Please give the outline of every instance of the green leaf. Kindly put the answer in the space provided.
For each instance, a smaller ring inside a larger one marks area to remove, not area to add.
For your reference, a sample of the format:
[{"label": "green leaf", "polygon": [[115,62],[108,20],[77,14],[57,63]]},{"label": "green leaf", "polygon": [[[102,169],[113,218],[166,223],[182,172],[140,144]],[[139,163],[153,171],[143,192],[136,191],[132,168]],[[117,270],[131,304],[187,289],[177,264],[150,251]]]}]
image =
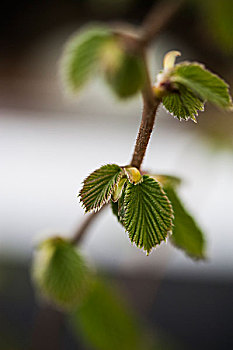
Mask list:
[{"label": "green leaf", "polygon": [[99,65],[101,58],[101,56],[104,46],[107,43],[112,40],[112,34],[108,29],[104,28],[100,28],[96,28],[88,29],[74,36],[67,44],[62,57],[61,64],[61,72],[64,82],[67,86],[70,91],[76,92],[82,88],[88,80],[96,71]]},{"label": "green leaf", "polygon": [[83,183],[84,183],[83,187],[79,193],[80,199],[84,207],[86,212],[92,211],[92,210],[96,211],[100,209],[105,203],[109,202],[114,189],[120,180],[123,174],[122,168],[115,164],[109,164],[103,166],[92,173],[85,179]]},{"label": "green leaf", "polygon": [[63,80],[65,84],[71,92],[78,92],[92,76],[97,72],[103,74],[107,82],[115,94],[121,98],[126,98],[135,95],[143,86],[145,79],[145,67],[144,62],[140,56],[127,52],[121,42],[109,29],[101,27],[97,27],[86,30],[76,35],[68,42],[61,59],[61,72]]},{"label": "green leaf", "polygon": [[61,238],[57,237],[55,238],[49,239],[42,243],[37,249],[33,263],[32,274],[35,284],[43,296],[61,308],[69,308],[80,302],[89,288],[89,272],[82,258],[73,246],[67,241]]},{"label": "green leaf", "polygon": [[201,259],[205,258],[205,242],[204,235],[200,229],[197,224],[184,207],[177,194],[175,190],[170,187],[164,187],[166,193],[170,201],[171,201],[174,212],[174,222],[173,233],[171,237],[171,242],[176,246],[180,248],[186,252],[190,256],[197,259]]},{"label": "green leaf", "polygon": [[170,203],[159,183],[151,177],[144,175],[141,183],[135,185],[128,183],[125,191],[124,206],[125,213],[123,219],[124,226],[128,233],[130,240],[136,244],[139,248],[143,248],[148,254],[154,246],[155,247],[167,238],[168,234],[172,229],[172,225],[173,211]]},{"label": "green leaf", "polygon": [[116,69],[106,71],[105,77],[107,82],[113,91],[118,97],[123,99],[128,98],[134,95],[139,92],[142,88],[144,84],[145,80],[145,66],[143,61],[141,57],[132,54],[126,53],[122,51],[122,55],[121,60],[116,68]]},{"label": "green leaf", "polygon": [[90,293],[84,300],[84,301],[74,313],[72,319],[72,323],[75,333],[82,336],[84,340],[88,344],[97,350],[141,350],[145,349],[144,337],[142,327],[139,328],[133,316],[126,307],[123,300],[110,288],[103,282],[99,279],[94,283]]},{"label": "green leaf", "polygon": [[199,111],[204,111],[204,103],[196,96],[194,94],[189,88],[187,88],[181,84],[177,84],[177,88],[174,92],[170,92],[167,96],[163,97],[162,102],[167,111],[180,120],[187,120],[190,118],[196,122],[196,117]]},{"label": "green leaf", "polygon": [[203,100],[206,100],[220,107],[225,108],[232,108],[232,102],[231,97],[229,93],[229,88],[228,84],[221,79],[221,78],[207,70],[204,66],[197,63],[187,63],[189,62],[176,65],[171,74],[172,80],[173,82],[177,82],[184,85],[188,89],[190,89],[198,96]]}]

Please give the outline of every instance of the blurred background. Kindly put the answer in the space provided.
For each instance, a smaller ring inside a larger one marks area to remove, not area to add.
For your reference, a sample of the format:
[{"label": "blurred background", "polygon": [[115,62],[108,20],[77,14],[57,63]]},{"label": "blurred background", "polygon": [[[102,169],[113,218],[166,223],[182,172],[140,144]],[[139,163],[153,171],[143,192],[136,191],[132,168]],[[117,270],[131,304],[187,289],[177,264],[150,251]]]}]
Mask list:
[{"label": "blurred background", "polygon": [[[112,23],[126,21],[138,26],[155,1],[127,0],[111,0],[22,1],[18,3],[2,0],[1,5],[0,40],[0,153],[1,164],[0,181],[1,204],[0,227],[0,349],[27,349],[35,332],[38,308],[30,280],[30,262],[34,246],[42,238],[57,233],[70,236],[83,221],[83,211],[77,199],[77,194],[86,175],[105,163],[127,164],[130,160],[141,116],[142,105],[140,96],[123,103],[117,100],[100,79],[92,81],[76,99],[69,98],[63,93],[58,72],[59,60],[66,40],[82,26],[90,22]],[[196,218],[207,237],[207,262],[194,262],[168,243],[156,249],[149,257],[131,245],[123,229],[107,208],[91,227],[81,247],[84,254],[95,268],[116,284],[139,316],[149,327],[169,336],[183,349],[230,349],[233,345],[233,253],[233,186],[232,182],[233,166],[233,115],[207,105],[205,113],[200,113],[197,125],[192,122],[179,122],[160,107],[151,141],[143,164],[145,169],[158,173],[172,174],[183,178],[180,194],[186,206]],[[202,62],[233,86],[233,4],[232,0],[210,1],[188,0],[151,47],[148,56],[152,77],[162,68],[162,60],[165,53],[174,49],[182,52],[182,59]],[[63,327],[64,336],[62,349],[77,349],[77,345],[69,331]]]}]

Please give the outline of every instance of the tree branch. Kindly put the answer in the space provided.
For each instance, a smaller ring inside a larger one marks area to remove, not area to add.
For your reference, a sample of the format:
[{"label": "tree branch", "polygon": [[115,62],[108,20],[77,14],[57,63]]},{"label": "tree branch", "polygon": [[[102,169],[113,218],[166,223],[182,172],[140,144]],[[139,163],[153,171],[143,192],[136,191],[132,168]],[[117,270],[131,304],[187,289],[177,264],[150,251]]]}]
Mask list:
[{"label": "tree branch", "polygon": [[160,33],[171,19],[176,13],[184,2],[184,0],[174,0],[166,1],[164,0],[159,3],[154,5],[145,18],[141,26],[141,36],[144,47],[148,46]]},{"label": "tree branch", "polygon": [[[94,220],[100,212],[101,211],[97,211],[90,214],[86,217],[82,224],[77,230],[74,234],[71,240],[71,242],[73,245],[80,244],[81,240],[82,240],[84,235],[85,235],[87,229],[90,227]],[[105,207],[106,207],[105,205],[102,209]]]},{"label": "tree branch", "polygon": [[141,27],[141,36],[140,41],[143,58],[145,63],[146,71],[146,79],[143,91],[142,90],[143,102],[143,109],[142,118],[136,141],[135,147],[131,162],[131,166],[135,167],[140,169],[151,135],[153,129],[156,113],[161,100],[155,98],[152,90],[152,86],[149,73],[145,55],[145,49],[167,24],[167,23],[177,11],[180,7],[184,0],[178,0],[176,1],[163,1],[160,3],[155,5],[153,9],[149,13],[149,15],[145,19]]},{"label": "tree branch", "polygon": [[140,169],[149,141],[153,128],[157,109],[161,101],[155,98],[154,94],[153,94],[151,81],[145,56],[145,52],[143,52],[143,58],[145,63],[146,73],[146,78],[143,90],[142,89],[143,103],[143,109],[142,118],[136,141],[135,147],[131,162],[131,166]]}]

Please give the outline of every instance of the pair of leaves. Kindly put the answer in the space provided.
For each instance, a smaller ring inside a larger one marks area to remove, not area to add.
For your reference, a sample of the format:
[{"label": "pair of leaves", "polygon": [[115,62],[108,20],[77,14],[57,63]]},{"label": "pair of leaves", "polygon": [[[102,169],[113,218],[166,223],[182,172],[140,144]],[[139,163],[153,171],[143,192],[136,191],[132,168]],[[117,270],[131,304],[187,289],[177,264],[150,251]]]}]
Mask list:
[{"label": "pair of leaves", "polygon": [[40,293],[47,299],[61,308],[68,309],[79,303],[85,295],[90,285],[90,279],[89,272],[81,256],[71,243],[59,237],[54,237],[56,238],[49,239],[42,243],[36,250],[33,264],[32,273],[33,279]]},{"label": "pair of leaves", "polygon": [[139,172],[136,168],[123,168],[115,164],[108,164],[96,170],[85,179],[83,187],[80,192],[80,197],[86,211],[98,210],[106,203],[111,201],[112,209],[118,220],[122,224],[129,235],[130,240],[138,247],[144,249],[148,255],[151,249],[167,239],[168,234],[172,232],[171,241],[177,246],[184,250],[188,255],[198,259],[204,257],[205,253],[205,243],[203,233],[190,215],[184,207],[176,192],[176,188],[180,183],[180,179],[171,176],[163,175],[157,175],[153,176],[145,175],[141,176]]},{"label": "pair of leaves", "polygon": [[89,79],[93,77],[96,73],[101,72],[109,86],[116,95],[121,98],[126,98],[135,95],[143,86],[145,79],[145,67],[144,62],[140,56],[134,53],[126,52],[119,38],[113,34],[108,28],[95,27],[97,28],[87,29],[72,38],[68,43],[64,51],[62,59],[61,70],[65,84],[71,92],[78,92],[86,83]]},{"label": "pair of leaves", "polygon": [[162,101],[164,106],[169,112],[180,120],[187,120],[190,118],[195,121],[199,111],[204,111],[204,104],[207,100],[219,107],[226,109],[232,109],[232,100],[229,91],[229,86],[221,78],[207,70],[202,64],[185,62],[180,64],[174,65],[174,57],[181,54],[176,51],[171,51],[165,55],[164,62],[171,61],[171,58],[173,63],[173,67],[164,67],[164,71],[158,75],[158,81],[155,88],[157,92],[162,92],[165,96],[162,97]]},{"label": "pair of leaves", "polygon": [[[84,181],[84,185],[80,192],[80,197],[86,211],[99,210],[103,204],[109,202],[111,197],[117,201],[117,215],[128,233],[130,240],[140,248],[144,248],[148,255],[152,248],[155,247],[167,238],[168,234],[172,229],[172,223],[173,213],[171,205],[166,195],[160,185],[158,181],[146,175],[142,176],[136,168],[122,168],[114,164],[110,164],[102,167],[90,174]],[[115,192],[120,192],[115,199]]]}]

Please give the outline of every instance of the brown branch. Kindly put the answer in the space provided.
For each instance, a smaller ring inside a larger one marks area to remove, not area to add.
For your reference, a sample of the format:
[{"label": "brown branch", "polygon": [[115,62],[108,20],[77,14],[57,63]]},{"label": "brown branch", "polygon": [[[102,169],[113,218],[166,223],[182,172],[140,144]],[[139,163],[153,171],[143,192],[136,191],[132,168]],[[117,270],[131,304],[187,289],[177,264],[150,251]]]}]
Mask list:
[{"label": "brown branch", "polygon": [[[75,245],[80,243],[83,238],[83,237],[85,234],[87,229],[90,227],[94,220],[100,212],[101,211],[96,211],[98,212],[94,212],[88,215],[87,216],[80,227],[77,230],[74,234],[71,240],[71,243]],[[106,205],[102,208],[101,213],[103,209],[104,208],[106,207]]]},{"label": "brown branch", "polygon": [[145,49],[167,24],[167,23],[177,11],[180,7],[184,0],[178,0],[176,1],[163,1],[160,3],[155,5],[153,9],[149,13],[149,14],[145,19],[141,27],[141,36],[140,41],[143,58],[145,63],[146,71],[146,79],[143,91],[142,90],[143,102],[143,109],[142,118],[136,141],[135,147],[131,162],[131,166],[135,167],[140,169],[151,135],[153,129],[156,113],[161,100],[155,98],[153,93],[152,88],[148,67],[145,56]]},{"label": "brown branch", "polygon": [[148,46],[160,33],[167,25],[167,24],[180,8],[184,1],[185,0],[174,0],[166,1],[164,0],[159,3],[156,3],[145,18],[141,26],[141,36],[144,47]]},{"label": "brown branch", "polygon": [[144,89],[142,90],[143,102],[143,110],[141,123],[139,129],[133,154],[131,162],[131,166],[135,167],[139,169],[142,163],[149,141],[153,128],[157,109],[161,101],[155,98],[152,90],[152,86],[149,73],[148,71],[148,67],[146,62],[145,53],[143,53],[143,58],[145,63],[146,73],[146,80],[144,85]]}]

